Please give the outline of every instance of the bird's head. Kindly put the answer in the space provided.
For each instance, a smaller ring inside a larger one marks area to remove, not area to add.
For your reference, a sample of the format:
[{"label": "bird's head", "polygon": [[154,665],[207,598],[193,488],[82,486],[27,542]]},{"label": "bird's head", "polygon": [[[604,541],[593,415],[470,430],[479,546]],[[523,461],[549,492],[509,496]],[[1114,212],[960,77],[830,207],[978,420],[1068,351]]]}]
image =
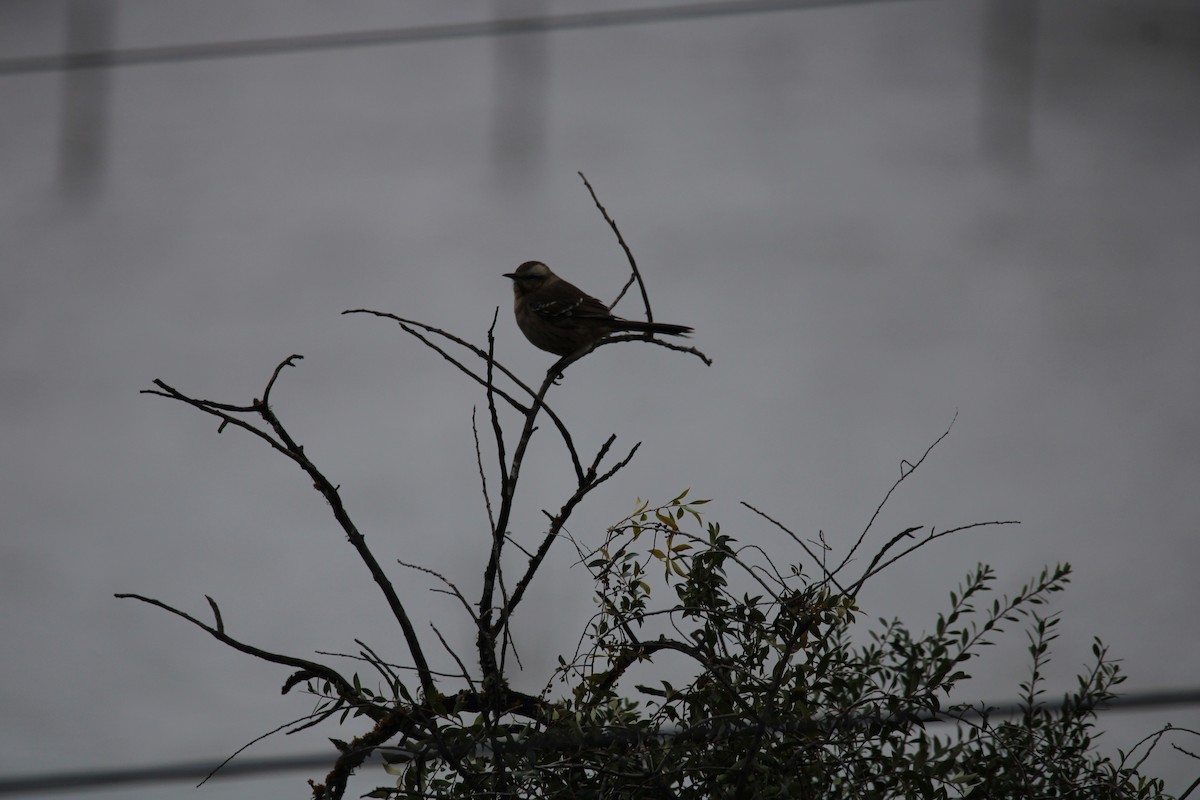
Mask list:
[{"label": "bird's head", "polygon": [[514,292],[520,295],[537,290],[556,278],[554,274],[544,263],[536,261],[528,261],[523,263],[513,272],[503,274],[513,281]]}]

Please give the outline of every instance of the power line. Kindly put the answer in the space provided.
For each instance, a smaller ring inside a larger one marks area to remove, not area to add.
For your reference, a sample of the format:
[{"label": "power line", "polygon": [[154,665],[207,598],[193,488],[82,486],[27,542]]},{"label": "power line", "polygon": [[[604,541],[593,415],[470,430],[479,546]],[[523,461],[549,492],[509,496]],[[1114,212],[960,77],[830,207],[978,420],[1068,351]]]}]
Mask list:
[{"label": "power line", "polygon": [[[174,781],[201,781],[210,775],[218,762],[214,760],[175,763],[153,767],[54,773],[0,778],[0,795],[7,795],[96,790],[128,785],[160,783]],[[336,757],[336,752],[275,757],[238,759],[225,764],[214,777],[227,779],[293,771],[329,769]],[[1118,711],[1190,705],[1200,705],[1200,687],[1191,689],[1154,691],[1120,696],[1104,704],[1099,710]],[[988,718],[1002,718],[1018,716],[1026,711],[1020,703],[1007,702],[986,705]],[[972,711],[954,716],[924,719],[925,724],[956,722],[958,718],[979,717],[978,713]],[[1043,708],[1053,711],[1062,710],[1062,704],[1046,704]]]},{"label": "power line", "polygon": [[[194,761],[150,767],[51,773],[5,778],[0,778],[0,795],[46,793],[68,791],[91,791],[131,785],[189,781],[199,782],[211,774],[219,761]],[[233,778],[305,770],[327,770],[336,758],[336,752],[327,753],[247,759],[231,762],[222,767],[216,777]]]},{"label": "power line", "polygon": [[730,0],[725,2],[691,3],[640,9],[628,9],[421,26],[289,37],[264,38],[168,46],[104,50],[0,59],[0,75],[30,74],[210,60],[449,40],[544,33],[558,31],[627,26],[665,22],[897,1],[893,0]]}]

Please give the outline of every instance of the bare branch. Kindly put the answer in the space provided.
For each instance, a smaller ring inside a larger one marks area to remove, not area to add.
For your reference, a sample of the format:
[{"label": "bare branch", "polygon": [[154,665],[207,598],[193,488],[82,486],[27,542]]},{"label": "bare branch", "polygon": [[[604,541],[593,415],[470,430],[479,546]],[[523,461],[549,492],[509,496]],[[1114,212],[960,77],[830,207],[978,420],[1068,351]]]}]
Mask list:
[{"label": "bare branch", "polygon": [[583,173],[579,171],[579,175],[598,209],[616,236],[618,242],[624,251],[631,268],[632,276],[610,306],[610,310],[617,305],[633,282],[636,281],[640,290],[644,306],[647,321],[653,321],[653,315],[647,291],[636,262],[631,250],[625,241],[615,221],[600,202],[591,184]]},{"label": "bare branch", "polygon": [[[374,719],[382,718],[384,711],[361,703],[361,697],[350,682],[333,669],[326,665],[304,659],[266,651],[235,639],[224,632],[223,624],[219,627],[210,626],[196,618],[159,600],[132,593],[116,593],[114,597],[134,599],[167,611],[202,629],[221,642],[234,649],[265,661],[295,668],[329,682],[335,690],[338,696],[347,702],[362,707],[363,713]],[[216,602],[208,598],[210,604],[216,611]]]},{"label": "bare branch", "polygon": [[192,406],[221,420],[218,433],[222,432],[228,425],[233,425],[249,432],[265,441],[273,448],[285,456],[292,458],[286,447],[263,430],[231,415],[237,413],[257,413],[257,406],[235,406],[186,396],[173,387],[156,378],[153,382],[160,390],[141,389],[140,393],[164,397],[176,400]]},{"label": "bare branch", "polygon": [[554,541],[575,507],[587,494],[610,478],[630,462],[642,443],[636,443],[625,457],[602,475],[596,477],[596,465],[614,439],[610,437],[603,447],[595,462],[588,472],[589,481],[578,489],[561,508],[559,514],[551,518],[551,524],[538,549],[527,565],[526,571],[514,589],[512,597],[503,609],[492,633],[494,637],[507,623]]},{"label": "bare branch", "polygon": [[[393,314],[365,309],[344,310],[341,314],[367,314],[396,321],[403,330],[432,349],[482,386],[488,387],[488,378],[477,374],[418,331],[423,330],[446,339],[467,349],[486,362],[490,362],[519,388],[534,398],[539,394],[522,381],[509,369],[490,357],[488,352],[448,332],[416,321],[403,318]],[[581,476],[582,470],[571,436],[565,425],[555,412],[547,406],[542,406],[558,430],[571,456],[577,475]],[[529,414],[530,409],[493,384],[493,391],[520,413]]]},{"label": "bare branch", "polygon": [[441,583],[447,587],[449,593],[456,598],[457,598],[472,619],[476,620],[475,614],[469,603],[455,584],[447,579],[444,575],[430,568],[414,564],[397,559],[397,563],[404,567],[428,574],[438,579]]},{"label": "bare branch", "polygon": [[481,483],[481,487],[490,529],[494,529],[495,523],[488,487],[487,479],[483,464],[480,443],[476,421],[476,408],[472,409],[471,423],[477,462],[477,466]]},{"label": "bare branch", "polygon": [[668,349],[694,355],[702,360],[706,366],[712,366],[713,359],[695,347],[681,345],[654,337],[650,334],[623,334],[604,338],[596,343],[594,349],[606,345],[629,341],[638,341],[649,342]]},{"label": "bare branch", "polygon": [[301,722],[308,721],[300,729],[322,721],[335,712],[329,711],[309,714],[283,724],[251,740],[239,748],[213,768],[195,787],[201,787],[238,756],[255,744],[287,728]]},{"label": "bare branch", "polygon": [[1017,525],[1022,524],[1017,520],[997,520],[963,525],[938,532],[933,530],[924,538],[908,547],[886,561],[879,563],[884,553],[903,538],[911,537],[911,533],[920,530],[922,526],[908,529],[894,536],[873,560],[868,568],[850,589],[849,596],[856,596],[862,585],[871,577],[879,573],[892,564],[916,550],[939,538],[981,527]]},{"label": "bare branch", "polygon": [[906,538],[913,538],[912,535],[921,530],[925,526],[914,526],[906,529],[896,534],[886,543],[880,548],[864,572],[863,576],[854,586],[850,596],[856,595],[858,590],[869,575],[874,574],[873,570],[887,552],[902,540]]},{"label": "bare branch", "polygon": [[477,692],[478,688],[462,660],[454,650],[448,644],[440,630],[435,624],[431,622],[430,626],[433,631],[445,650],[452,658],[456,663],[460,670],[459,677],[466,681],[472,692]]},{"label": "bare branch", "polygon": [[378,672],[382,678],[390,684],[399,683],[400,677],[389,664],[385,661],[368,645],[360,639],[356,638],[355,643],[361,647],[360,656]]},{"label": "bare branch", "polygon": [[[493,433],[496,444],[501,484],[505,483],[508,479],[504,437],[495,401],[494,371],[496,364],[494,356],[495,339],[494,332],[498,316],[499,308],[497,307],[487,334],[488,346],[486,364],[486,394]],[[489,500],[488,505],[489,517],[494,530],[494,523]]]},{"label": "bare branch", "polygon": [[222,616],[219,608],[216,602],[211,596],[205,595],[206,600],[209,604],[214,616],[216,630],[221,633],[224,633],[224,626]]},{"label": "bare branch", "polygon": [[[372,664],[371,659],[362,654],[357,654],[320,650],[316,650],[317,655],[321,655],[347,659]],[[380,660],[379,663],[391,670],[417,671],[415,666],[399,664]],[[302,671],[289,679],[294,685],[314,676],[307,676]],[[442,678],[451,678],[458,676],[454,673],[450,673],[431,669],[431,675]],[[359,640],[355,639],[355,643],[362,644]],[[442,592],[442,590],[430,590],[433,591]]]},{"label": "bare branch", "polygon": [[[400,317],[394,314],[366,309],[343,310],[342,315],[362,313],[389,319],[398,323],[404,331],[420,341],[482,386],[487,387],[487,378],[478,374],[419,331],[424,331],[441,337],[467,349],[486,362],[490,359],[488,353],[475,345],[443,330],[417,321]],[[493,391],[521,413],[528,413],[528,408],[507,393],[497,388]],[[496,367],[517,385],[528,393],[534,393],[512,373],[497,362]]]},{"label": "bare branch", "polygon": [[844,595],[845,590],[837,581],[833,574],[829,572],[825,566],[824,560],[817,557],[803,540],[796,534],[774,518],[745,501],[741,501],[742,505],[771,523],[787,534],[802,547],[805,552],[823,572],[826,580],[830,581]]},{"label": "bare branch", "polygon": [[[533,433],[538,412],[544,407],[544,397],[563,369],[577,357],[568,356],[561,359],[547,371],[546,375],[525,417],[524,424],[512,457],[507,477],[501,484],[500,506],[492,533],[492,547],[485,570],[479,608],[477,645],[481,667],[485,680],[496,675],[498,668],[495,652],[495,637],[499,629],[494,629],[491,622],[496,585],[501,565],[501,556],[523,459]],[[580,479],[581,485],[585,477],[581,475]]]},{"label": "bare branch", "polygon": [[835,575],[839,573],[844,569],[864,540],[866,536],[894,491],[911,475],[917,470],[937,445],[941,443],[949,434],[958,415],[957,409],[948,427],[933,443],[929,445],[920,458],[905,471],[902,464],[902,471],[901,475],[890,488],[876,508],[867,525],[841,562],[830,574]]},{"label": "bare branch", "polygon": [[284,367],[290,366],[295,367],[295,361],[303,359],[303,355],[293,354],[277,365],[266,387],[265,387],[261,401],[256,401],[256,405],[259,403],[266,406],[269,402],[269,396]]},{"label": "bare branch", "polygon": [[[147,390],[147,393],[156,394],[178,400],[220,418],[224,425],[232,424],[254,433],[301,467],[311,479],[314,487],[328,502],[336,520],[368,569],[382,592],[403,633],[417,669],[422,688],[427,693],[434,693],[435,686],[414,627],[393,586],[346,510],[338,489],[304,453],[304,448],[295,441],[270,406],[265,400],[256,400],[249,408],[215,403],[186,396],[159,380],[153,381],[162,391]],[[255,413],[261,416],[273,432],[274,436],[234,416],[233,413]],[[275,368],[263,396],[267,398],[284,366],[293,366],[299,355],[291,355]]]}]

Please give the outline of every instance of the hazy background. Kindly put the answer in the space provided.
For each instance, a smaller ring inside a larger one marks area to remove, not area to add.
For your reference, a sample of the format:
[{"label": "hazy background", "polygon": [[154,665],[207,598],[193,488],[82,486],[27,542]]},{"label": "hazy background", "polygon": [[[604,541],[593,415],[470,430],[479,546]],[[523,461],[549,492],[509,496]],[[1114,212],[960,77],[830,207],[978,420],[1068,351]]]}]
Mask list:
[{"label": "hazy background", "polygon": [[[611,300],[627,275],[623,254],[575,172],[584,171],[620,225],[644,272],[658,320],[691,324],[714,365],[652,346],[606,347],[573,368],[551,400],[587,454],[615,431],[618,450],[644,442],[633,464],[576,512],[571,533],[593,543],[641,497],[666,501],[688,486],[727,532],[784,560],[802,558],[792,543],[739,506],[742,499],[845,552],[893,481],[959,415],[953,431],[880,517],[872,544],[905,527],[1019,518],[1024,524],[947,539],[885,573],[861,598],[869,618],[899,615],[917,630],[931,627],[949,592],[978,561],[998,568],[997,591],[1013,592],[1047,563],[1073,563],[1049,684],[1051,698],[1073,688],[1097,635],[1125,665],[1129,693],[1197,686],[1200,328],[1200,14],[1190,2],[879,2],[501,37],[487,36],[84,71],[28,70],[27,56],[362,31],[609,9],[599,1],[476,3],[282,0],[2,0],[0,13],[0,508],[0,776],[221,759],[249,740],[311,710],[305,697],[278,695],[287,672],[233,652],[177,618],[111,594],[138,591],[206,617],[205,593],[221,603],[229,633],[273,651],[354,651],[357,636],[398,661],[405,653],[379,594],[303,474],[258,441],[174,402],[136,394],[157,377],[199,397],[248,404],[284,356],[306,356],[274,389],[274,407],[343,494],[382,562],[401,558],[440,570],[475,598],[488,544],[469,421],[483,394],[442,360],[382,320],[339,314],[363,306],[415,317],[481,343],[498,305],[497,355],[532,383],[554,359],[526,344],[511,319],[507,270],[537,258],[597,296]],[[516,621],[525,689],[540,689],[558,653],[571,650],[591,607],[585,574],[561,546]],[[561,449],[547,428],[533,447],[512,532],[531,542],[571,489]],[[143,798],[302,797],[317,771],[202,787],[174,784],[95,795]],[[1025,638],[1016,626],[978,663],[964,697],[1011,700],[1026,672]],[[467,654],[473,633],[424,575],[391,571],[438,661],[430,618]],[[1200,728],[1196,706],[1102,716],[1106,752],[1128,747],[1166,722]],[[248,755],[317,752],[361,729],[328,727],[260,743]],[[1179,793],[1197,776],[1198,764],[1165,748],[1147,766]],[[387,781],[369,769],[351,791]]]}]

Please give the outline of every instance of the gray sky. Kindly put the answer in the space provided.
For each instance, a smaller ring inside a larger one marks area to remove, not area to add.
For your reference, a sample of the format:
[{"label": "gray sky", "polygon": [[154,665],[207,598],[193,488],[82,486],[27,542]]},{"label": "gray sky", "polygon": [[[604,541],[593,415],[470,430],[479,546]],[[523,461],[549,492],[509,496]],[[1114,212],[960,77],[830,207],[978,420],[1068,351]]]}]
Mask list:
[{"label": "gray sky", "polygon": [[[551,401],[589,452],[615,431],[619,447],[644,442],[635,462],[576,513],[573,535],[594,542],[641,497],[666,501],[688,486],[726,531],[785,560],[802,554],[737,504],[745,499],[809,537],[822,530],[836,549],[852,542],[893,480],[959,415],[952,433],[879,519],[875,543],[906,527],[1018,518],[1022,526],[978,531],[929,549],[884,574],[862,599],[868,618],[899,615],[916,629],[931,627],[949,592],[978,561],[998,568],[997,591],[1013,592],[1046,564],[1069,560],[1076,568],[1055,647],[1050,696],[1071,689],[1097,635],[1125,665],[1127,692],[1196,686],[1200,493],[1200,314],[1200,117],[1196,14],[1180,2],[1056,4],[1039,7],[1028,107],[1019,104],[1020,71],[988,72],[984,4],[963,1],[877,4],[494,39],[480,38],[243,59],[122,67],[109,74],[107,135],[90,193],[70,193],[60,158],[63,74],[0,75],[0,242],[4,287],[0,295],[0,502],[7,514],[0,546],[0,775],[218,758],[310,708],[303,698],[278,696],[285,672],[230,651],[173,617],[111,594],[143,592],[202,616],[212,594],[233,634],[279,652],[352,651],[358,636],[403,659],[383,602],[302,473],[255,441],[175,403],[136,394],[156,377],[207,399],[249,403],[284,356],[306,355],[276,386],[273,405],[343,494],[380,559],[428,564],[475,596],[488,542],[468,420],[483,396],[439,358],[382,321],[339,312],[364,306],[418,318],[481,343],[498,305],[497,356],[533,382],[553,360],[525,343],[511,320],[506,270],[536,258],[597,296],[611,300],[625,278],[625,257],[576,176],[586,172],[646,273],[657,319],[693,325],[714,366],[651,346],[606,347],[572,368]],[[120,0],[112,43],[132,47],[336,32],[600,8],[596,2],[487,4]],[[584,575],[561,548],[517,623],[528,688],[540,688],[557,653],[570,650],[591,606]],[[549,431],[534,445],[512,531],[528,542],[571,489]],[[0,2],[0,57],[59,51],[65,3]],[[1012,698],[1026,673],[1025,638],[1016,626],[975,668],[978,699]],[[403,599],[467,650],[472,632],[427,580],[395,570]],[[1127,747],[1165,722],[1200,728],[1196,707],[1103,717],[1106,748]],[[250,754],[313,751],[353,729],[266,740]],[[125,797],[241,797],[249,783],[219,787],[163,786]],[[1165,751],[1149,765],[1181,791],[1198,768]],[[302,795],[305,774],[255,782],[260,798]],[[989,148],[982,121],[1019,131],[1027,107],[1028,134]]]}]

